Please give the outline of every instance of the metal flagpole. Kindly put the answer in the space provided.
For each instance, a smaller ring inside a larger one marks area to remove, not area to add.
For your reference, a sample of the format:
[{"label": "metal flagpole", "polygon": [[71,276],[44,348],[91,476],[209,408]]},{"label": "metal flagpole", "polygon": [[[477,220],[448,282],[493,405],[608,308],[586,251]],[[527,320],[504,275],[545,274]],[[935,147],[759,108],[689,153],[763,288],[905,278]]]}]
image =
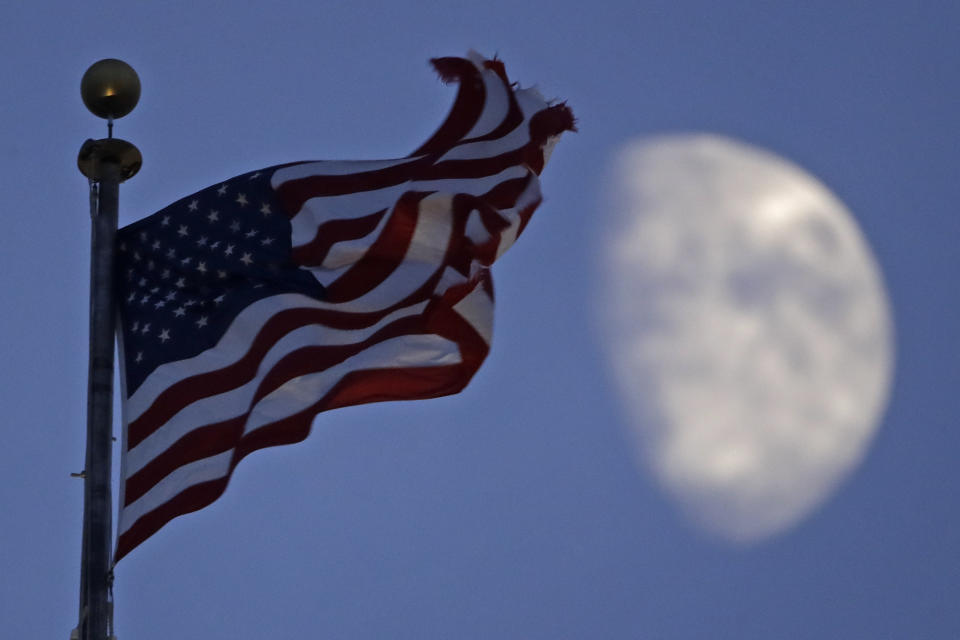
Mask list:
[{"label": "metal flagpole", "polygon": [[77,158],[79,169],[90,179],[92,205],[90,319],[90,350],[88,376],[87,436],[84,476],[84,495],[79,622],[71,637],[80,640],[106,640],[112,636],[112,604],[110,595],[112,579],[112,516],[111,491],[112,423],[115,320],[116,310],[113,281],[114,243],[117,228],[119,184],[139,171],[142,160],[140,153],[132,143],[112,137],[113,120],[129,113],[138,102],[140,91],[139,77],[130,66],[120,60],[106,59],[93,64],[82,77],[81,88],[83,101],[92,113],[108,120],[108,138],[85,141]]}]

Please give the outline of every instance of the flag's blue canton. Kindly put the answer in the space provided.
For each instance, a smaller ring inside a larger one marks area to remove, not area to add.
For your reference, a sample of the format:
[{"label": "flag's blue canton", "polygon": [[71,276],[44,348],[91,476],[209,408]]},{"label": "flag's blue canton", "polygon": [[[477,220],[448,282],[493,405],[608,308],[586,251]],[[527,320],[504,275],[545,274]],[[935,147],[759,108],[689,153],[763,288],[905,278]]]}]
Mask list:
[{"label": "flag's blue canton", "polygon": [[291,225],[269,184],[273,168],[239,176],[187,197],[145,219],[117,231],[117,282],[128,394],[133,392],[150,372],[163,363],[191,357],[215,345],[235,316],[244,308],[258,299],[279,293],[297,291],[321,298],[323,289],[310,274],[290,261]]}]

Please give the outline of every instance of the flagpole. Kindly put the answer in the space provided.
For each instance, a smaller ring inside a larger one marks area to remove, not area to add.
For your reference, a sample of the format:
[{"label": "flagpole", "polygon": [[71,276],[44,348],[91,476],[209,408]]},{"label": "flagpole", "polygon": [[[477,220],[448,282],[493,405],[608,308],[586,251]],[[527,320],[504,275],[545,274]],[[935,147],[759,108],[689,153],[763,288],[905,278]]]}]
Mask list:
[{"label": "flagpole", "polygon": [[138,102],[140,91],[139,79],[133,69],[118,59],[106,59],[93,64],[82,77],[81,86],[83,101],[92,113],[108,120],[108,137],[100,140],[87,140],[81,148],[78,158],[79,170],[90,179],[92,224],[91,231],[90,335],[86,452],[84,475],[84,506],[81,559],[80,609],[78,625],[71,636],[81,640],[106,640],[112,636],[112,514],[111,491],[112,425],[115,320],[116,312],[113,281],[114,246],[118,216],[119,184],[139,171],[142,160],[140,153],[132,143],[112,137],[113,120],[129,113]]}]

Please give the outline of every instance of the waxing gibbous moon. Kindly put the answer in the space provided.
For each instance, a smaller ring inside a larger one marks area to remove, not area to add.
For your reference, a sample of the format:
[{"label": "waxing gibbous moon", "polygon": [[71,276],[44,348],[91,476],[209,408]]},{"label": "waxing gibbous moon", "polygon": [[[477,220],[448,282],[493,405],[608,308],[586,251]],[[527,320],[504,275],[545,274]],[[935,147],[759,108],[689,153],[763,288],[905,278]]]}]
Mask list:
[{"label": "waxing gibbous moon", "polygon": [[643,462],[688,517],[706,530],[731,541],[752,542],[788,529],[816,508],[862,458],[885,408],[892,372],[892,327],[887,296],[869,247],[849,211],[813,176],[777,155],[743,143],[713,135],[674,135],[638,141],[625,147],[615,164],[610,219],[603,242],[603,291],[599,305],[603,340]]}]

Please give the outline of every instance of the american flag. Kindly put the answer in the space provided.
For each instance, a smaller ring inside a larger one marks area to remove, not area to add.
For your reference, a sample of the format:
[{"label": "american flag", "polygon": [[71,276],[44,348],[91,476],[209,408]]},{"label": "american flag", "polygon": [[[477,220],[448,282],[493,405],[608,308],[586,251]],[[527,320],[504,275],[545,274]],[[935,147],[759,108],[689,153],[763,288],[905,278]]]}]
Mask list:
[{"label": "american flag", "polygon": [[561,132],[575,128],[572,113],[564,104],[550,104],[537,91],[510,84],[501,61],[471,57],[432,60],[443,80],[460,82],[454,106],[440,129],[409,157],[382,161],[291,163],[238,176],[193,194],[118,232],[116,268],[124,391],[120,507],[116,561],[175,517],[207,506],[222,494],[238,461],[256,449],[304,440],[318,412],[368,402],[436,397],[461,391],[487,356],[492,333],[493,292],[489,266],[515,241],[541,200],[538,175]]}]

